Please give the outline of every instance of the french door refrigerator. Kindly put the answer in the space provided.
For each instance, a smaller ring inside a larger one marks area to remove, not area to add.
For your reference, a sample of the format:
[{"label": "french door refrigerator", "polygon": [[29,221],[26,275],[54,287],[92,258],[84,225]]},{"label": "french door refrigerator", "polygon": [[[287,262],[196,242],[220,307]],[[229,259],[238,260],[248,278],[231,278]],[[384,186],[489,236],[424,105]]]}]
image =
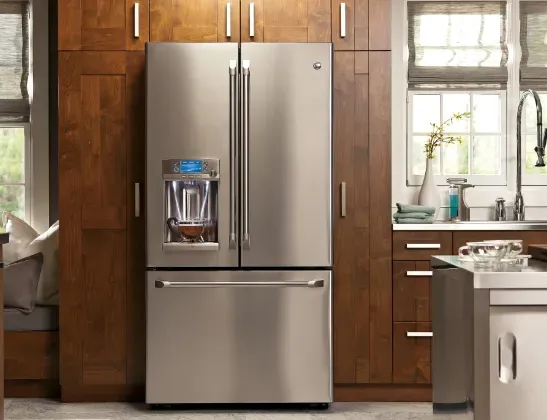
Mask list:
[{"label": "french door refrigerator", "polygon": [[332,94],[332,44],[147,43],[146,49],[147,197],[147,363],[146,402],[153,404],[190,403],[328,403],[332,401],[332,138],[331,134]]}]

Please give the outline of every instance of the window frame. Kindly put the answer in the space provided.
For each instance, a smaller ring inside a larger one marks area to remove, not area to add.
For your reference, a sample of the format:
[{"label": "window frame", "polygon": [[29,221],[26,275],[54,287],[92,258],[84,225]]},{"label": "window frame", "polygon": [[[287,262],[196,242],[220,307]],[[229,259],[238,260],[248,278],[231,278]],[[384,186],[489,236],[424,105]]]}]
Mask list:
[{"label": "window frame", "polygon": [[24,163],[23,161],[24,169],[24,182],[20,183],[9,182],[7,183],[0,182],[0,186],[23,186],[25,190],[24,200],[25,210],[24,214],[25,220],[30,220],[32,213],[32,158],[31,135],[31,128],[29,122],[0,122],[0,129],[7,128],[24,128],[24,149],[23,154]]},{"label": "window frame", "polygon": [[[453,93],[470,94],[474,93],[487,94],[499,94],[501,103],[500,112],[500,133],[479,133],[483,135],[500,135],[500,174],[496,175],[478,175],[466,174],[435,175],[436,181],[438,186],[447,186],[446,178],[455,178],[459,177],[467,179],[467,182],[478,186],[503,186],[507,185],[507,97],[505,90],[495,90],[445,89],[425,90],[427,89],[407,89],[406,148],[407,152],[406,163],[406,180],[407,186],[421,186],[425,175],[417,175],[413,174],[413,136],[416,132],[413,131],[413,99],[415,95],[426,94],[434,94]],[[470,131],[470,146],[469,157],[472,162],[472,138],[473,130]],[[444,145],[436,151],[440,155],[444,147]],[[469,133],[453,133],[457,135],[465,135]],[[449,129],[446,133],[452,133]],[[442,112],[442,101],[441,103],[441,114]]]}]

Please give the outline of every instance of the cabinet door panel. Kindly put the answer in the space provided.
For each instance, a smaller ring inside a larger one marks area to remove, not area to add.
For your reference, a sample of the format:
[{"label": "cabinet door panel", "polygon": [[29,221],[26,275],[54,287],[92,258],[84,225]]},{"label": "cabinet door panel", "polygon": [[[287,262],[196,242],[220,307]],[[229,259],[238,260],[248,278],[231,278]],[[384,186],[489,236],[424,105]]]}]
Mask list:
[{"label": "cabinet door panel", "polygon": [[[150,41],[207,42],[238,42],[240,34],[239,21],[239,0],[154,0],[150,7]],[[227,37],[227,8],[229,4],[230,10],[231,35]]]},{"label": "cabinet door panel", "polygon": [[332,39],[335,50],[368,50],[369,42],[369,33],[368,28],[369,22],[369,0],[332,0]]},{"label": "cabinet door panel", "polygon": [[431,286],[430,263],[425,261],[409,262],[397,261],[393,263],[393,317],[394,321],[431,321]]},{"label": "cabinet door panel", "polygon": [[[243,42],[331,42],[331,17],[330,2],[326,0],[241,0],[241,37]],[[254,36],[251,36],[251,24],[254,19]],[[254,16],[251,16],[251,3],[254,8]]]},{"label": "cabinet door panel", "polygon": [[[59,25],[58,30],[58,50],[143,50],[145,44],[148,40],[148,10],[149,0],[122,0],[118,1],[100,0],[70,0],[60,3],[58,14]],[[139,29],[137,33],[135,30],[137,25]],[[138,14],[136,16],[136,6]]]},{"label": "cabinet door panel", "polygon": [[369,141],[368,132],[368,91],[369,85],[367,53],[337,52],[334,56],[334,167],[335,204],[334,231],[334,289],[334,347],[334,365],[335,383],[367,383],[370,379],[370,315],[369,311],[370,289],[369,244],[370,240],[369,227],[369,174],[367,161]]},{"label": "cabinet door panel", "polygon": [[431,333],[431,323],[393,323],[393,383],[426,384],[431,383],[431,337],[412,337],[413,333]]}]

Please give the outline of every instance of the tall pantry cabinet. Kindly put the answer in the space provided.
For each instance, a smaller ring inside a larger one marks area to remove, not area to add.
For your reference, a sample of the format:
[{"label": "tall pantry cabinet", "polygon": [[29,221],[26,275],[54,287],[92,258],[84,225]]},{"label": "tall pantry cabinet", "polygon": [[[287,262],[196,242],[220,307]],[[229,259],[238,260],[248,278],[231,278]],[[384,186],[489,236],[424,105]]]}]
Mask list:
[{"label": "tall pantry cabinet", "polygon": [[67,0],[58,0],[59,98],[59,177],[60,249],[61,386],[63,401],[142,399],[145,379],[145,341],[144,250],[145,114],[144,47],[146,41],[185,42],[334,42],[334,190],[335,254],[334,309],[335,378],[337,399],[362,398],[360,384],[391,382],[391,282],[390,105],[389,0]]}]

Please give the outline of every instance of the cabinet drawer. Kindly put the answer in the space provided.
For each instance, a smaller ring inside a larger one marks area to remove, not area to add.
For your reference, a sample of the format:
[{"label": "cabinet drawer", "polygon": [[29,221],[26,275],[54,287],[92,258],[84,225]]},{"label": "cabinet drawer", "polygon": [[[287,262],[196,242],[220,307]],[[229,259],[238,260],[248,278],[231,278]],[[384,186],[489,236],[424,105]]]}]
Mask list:
[{"label": "cabinet drawer", "polygon": [[393,324],[393,383],[426,384],[431,383],[431,355],[432,331],[430,322],[425,322],[407,323],[397,322]]},{"label": "cabinet drawer", "polygon": [[452,255],[452,232],[418,231],[395,231],[393,234],[393,260],[412,260],[429,261],[432,255]]},{"label": "cabinet drawer", "polygon": [[431,297],[431,278],[432,274],[429,261],[397,261],[393,263],[393,321],[421,321],[426,322],[431,321],[430,303]]}]

